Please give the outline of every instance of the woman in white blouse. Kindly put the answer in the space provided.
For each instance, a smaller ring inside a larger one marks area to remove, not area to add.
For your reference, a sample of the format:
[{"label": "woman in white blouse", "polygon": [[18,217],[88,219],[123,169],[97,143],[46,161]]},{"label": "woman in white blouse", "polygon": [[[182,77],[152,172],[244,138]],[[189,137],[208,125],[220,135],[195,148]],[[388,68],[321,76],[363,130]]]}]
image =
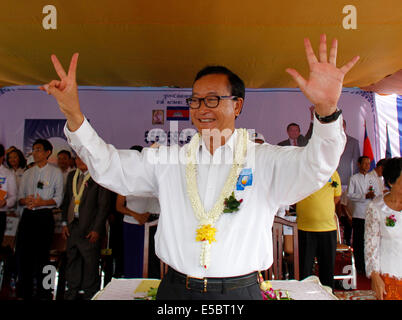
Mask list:
[{"label": "woman in white blouse", "polygon": [[27,162],[23,154],[20,149],[14,148],[7,152],[6,159],[7,164],[10,169],[12,169],[15,174],[17,185],[18,188],[21,180],[23,174],[26,168],[26,164]]},{"label": "woman in white blouse", "polygon": [[384,167],[383,175],[386,186],[390,188],[390,192],[373,200],[368,207],[366,215],[365,230],[365,252],[366,274],[371,280],[371,285],[376,294],[378,300],[402,300],[402,173],[402,157],[388,159]]}]

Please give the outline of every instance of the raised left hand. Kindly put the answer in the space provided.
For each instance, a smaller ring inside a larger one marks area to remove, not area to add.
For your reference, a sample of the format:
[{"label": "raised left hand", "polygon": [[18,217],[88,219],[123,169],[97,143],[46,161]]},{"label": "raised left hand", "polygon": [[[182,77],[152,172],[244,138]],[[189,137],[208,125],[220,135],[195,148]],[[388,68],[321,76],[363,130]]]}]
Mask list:
[{"label": "raised left hand", "polygon": [[337,51],[338,43],[336,39],[333,40],[328,59],[327,54],[327,45],[326,34],[320,36],[319,53],[319,60],[315,55],[310,42],[308,38],[304,39],[305,51],[310,70],[309,79],[304,79],[295,69],[287,68],[286,70],[294,79],[305,96],[314,104],[316,112],[321,116],[328,116],[336,111],[338,101],[342,90],[343,80],[346,74],[356,63],[359,59],[359,56],[356,56],[346,64],[340,68],[336,68]]}]

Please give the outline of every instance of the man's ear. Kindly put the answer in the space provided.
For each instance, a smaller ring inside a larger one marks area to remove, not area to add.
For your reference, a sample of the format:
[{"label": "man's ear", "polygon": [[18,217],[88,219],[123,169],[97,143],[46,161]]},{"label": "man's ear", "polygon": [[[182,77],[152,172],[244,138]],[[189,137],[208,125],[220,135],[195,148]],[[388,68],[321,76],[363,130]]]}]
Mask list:
[{"label": "man's ear", "polygon": [[235,103],[235,114],[236,118],[239,116],[242,110],[244,102],[244,99],[242,98],[237,98],[236,102]]}]

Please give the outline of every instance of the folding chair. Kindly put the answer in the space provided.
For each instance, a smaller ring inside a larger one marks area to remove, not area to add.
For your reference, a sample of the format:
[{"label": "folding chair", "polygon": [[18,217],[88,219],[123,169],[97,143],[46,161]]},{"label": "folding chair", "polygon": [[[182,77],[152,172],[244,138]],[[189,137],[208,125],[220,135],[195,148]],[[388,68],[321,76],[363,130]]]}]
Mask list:
[{"label": "folding chair", "polygon": [[[346,257],[349,256],[351,264],[349,265],[350,267],[350,273],[344,274],[345,273],[339,274],[335,274],[334,276],[334,280],[342,280],[346,279],[351,281],[351,286],[348,288],[344,288],[347,289],[355,289],[356,287],[356,274],[355,261],[352,247],[342,243],[340,228],[339,224],[339,220],[336,214],[334,216],[336,221],[337,229],[337,241],[336,256],[342,258],[342,260],[346,260]],[[347,264],[346,267],[348,266]]]},{"label": "folding chair", "polygon": [[283,244],[283,226],[285,225],[293,228],[293,255],[294,277],[296,280],[300,280],[299,271],[299,260],[298,239],[297,222],[292,222],[277,216],[275,216],[273,225],[272,229],[273,245],[273,265],[269,269],[264,272],[265,279],[283,280],[282,264],[284,255]]}]

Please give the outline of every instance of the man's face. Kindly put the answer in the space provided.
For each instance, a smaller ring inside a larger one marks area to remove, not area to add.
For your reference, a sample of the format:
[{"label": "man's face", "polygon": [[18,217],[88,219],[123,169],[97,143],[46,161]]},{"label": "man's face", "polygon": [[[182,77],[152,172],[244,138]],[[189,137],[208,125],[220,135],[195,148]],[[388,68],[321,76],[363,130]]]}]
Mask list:
[{"label": "man's face", "polygon": [[59,167],[62,171],[65,171],[70,165],[70,159],[67,154],[62,153],[57,156],[57,163]]},{"label": "man's face", "polygon": [[288,135],[290,139],[296,139],[298,138],[300,134],[300,130],[298,126],[293,125],[289,127],[287,131]]},{"label": "man's face", "polygon": [[381,166],[379,166],[377,172],[379,176],[383,176],[383,167]]},{"label": "man's face", "polygon": [[370,159],[366,158],[363,158],[360,164],[359,165],[360,172],[365,174],[366,173],[370,170]]},{"label": "man's face", "polygon": [[83,172],[87,171],[88,169],[85,163],[77,156],[75,160],[76,165],[78,169],[79,169]]},{"label": "man's face", "polygon": [[46,151],[45,152],[44,148],[42,144],[37,144],[33,146],[32,151],[32,155],[34,159],[35,163],[40,163],[46,161],[47,161],[47,159],[50,155],[51,154],[50,150]]},{"label": "man's face", "polygon": [[[221,132],[225,129],[234,130],[235,126],[235,117],[240,113],[244,99],[240,98],[237,100],[221,99],[218,106],[215,108],[207,108],[202,100],[200,108],[196,109],[190,109],[191,118],[193,123],[201,134],[204,129],[217,129]],[[230,85],[226,75],[220,74],[210,74],[199,79],[194,83],[192,92],[193,97],[200,98],[213,95],[218,96],[231,96]]]}]

